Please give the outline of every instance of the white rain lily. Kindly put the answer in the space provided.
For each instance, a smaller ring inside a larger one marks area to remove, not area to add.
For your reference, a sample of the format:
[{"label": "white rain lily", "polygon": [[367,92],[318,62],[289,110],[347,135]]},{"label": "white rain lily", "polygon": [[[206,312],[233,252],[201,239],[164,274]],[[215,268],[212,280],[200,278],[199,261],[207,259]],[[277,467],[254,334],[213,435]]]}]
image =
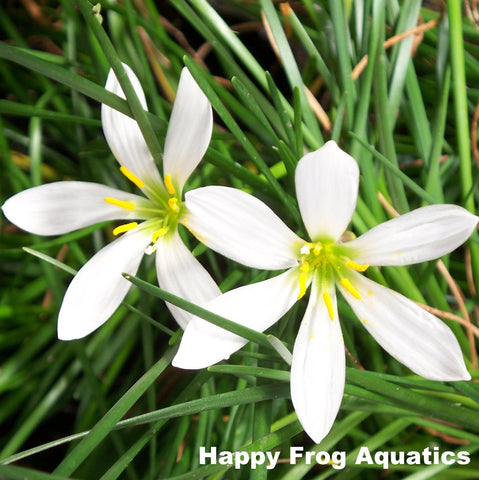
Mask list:
[{"label": "white rain lily", "polygon": [[[264,203],[247,193],[226,187],[206,187],[187,193],[185,202],[189,211],[187,225],[208,246],[230,258],[251,267],[286,271],[273,278],[229,291],[204,305],[206,309],[253,329],[263,331],[276,322],[312,286],[308,305],[295,342],[291,370],[291,393],[293,405],[306,432],[318,444],[329,431],[339,410],[343,394],[345,375],[344,345],[337,311],[336,286],[353,309],[362,324],[389,353],[416,373],[430,379],[446,381],[471,379],[464,363],[460,347],[453,333],[444,323],[405,297],[361,275],[371,265],[405,265],[434,259],[454,250],[468,238],[476,227],[478,218],[459,206],[449,205],[435,205],[423,207],[377,226],[355,240],[345,242],[343,235],[351,219],[357,200],[359,173],[357,162],[331,141],[318,150],[303,157],[297,165],[295,179],[299,208],[311,241],[302,240],[285,225]],[[193,316],[186,329],[173,365],[182,368],[194,369],[206,367],[227,358],[245,344],[247,340]]]},{"label": "white rain lily", "polygon": [[[164,289],[195,303],[203,303],[219,295],[220,291],[211,277],[182,242],[177,230],[178,224],[183,222],[186,211],[182,198],[184,184],[205,153],[211,137],[212,127],[212,110],[209,102],[186,68],[182,71],[166,137],[163,161],[164,176],[162,180],[136,121],[106,105],[102,105],[102,125],[107,142],[119,163],[121,171],[145,196],[129,193],[100,184],[75,181],[64,181],[31,188],[12,197],[3,204],[2,210],[8,219],[22,229],[38,235],[58,235],[108,220],[128,220],[113,230],[114,235],[124,234],[94,255],[79,271],[67,289],[58,317],[58,337],[64,341],[83,337],[102,325],[114,312],[127,294],[131,284],[122,277],[122,272],[136,273],[144,253],[156,253],[156,263],[159,285]],[[138,79],[128,66],[123,65],[142,105],[146,109],[146,100]],[[125,98],[116,76],[110,70],[105,89]],[[174,306],[167,305],[182,328],[186,326],[190,314]]]}]

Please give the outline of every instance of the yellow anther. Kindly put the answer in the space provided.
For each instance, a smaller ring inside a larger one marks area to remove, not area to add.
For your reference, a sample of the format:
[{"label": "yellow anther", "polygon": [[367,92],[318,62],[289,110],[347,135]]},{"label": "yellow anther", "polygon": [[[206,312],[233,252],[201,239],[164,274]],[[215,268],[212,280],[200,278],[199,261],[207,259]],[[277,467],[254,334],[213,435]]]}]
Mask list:
[{"label": "yellow anther", "polygon": [[178,199],[175,197],[171,197],[168,201],[168,206],[169,204],[170,209],[177,213],[181,210],[180,209],[177,204],[178,203]]},{"label": "yellow anther", "polygon": [[138,224],[137,222],[132,222],[130,223],[121,225],[115,228],[112,233],[116,236],[122,233],[126,232],[135,228],[139,225]]},{"label": "yellow anther", "polygon": [[328,292],[324,292],[323,295],[323,299],[327,308],[329,316],[332,321],[334,320],[334,312],[332,303],[331,298]]},{"label": "yellow anther", "polygon": [[120,200],[110,197],[105,197],[104,200],[106,203],[114,205],[127,210],[133,210],[136,208],[134,203],[128,201],[124,201]]},{"label": "yellow anther", "polygon": [[343,278],[340,280],[340,284],[354,297],[359,300],[361,300],[361,296],[357,290],[353,287],[350,281],[347,278]]},{"label": "yellow anther", "polygon": [[169,228],[170,227],[162,227],[153,233],[152,238],[152,242],[155,243],[159,238],[163,236],[168,232]]},{"label": "yellow anther", "polygon": [[298,300],[302,298],[305,294],[306,292],[306,288],[307,274],[305,273],[301,273],[299,276],[299,293],[297,298]]},{"label": "yellow anther", "polygon": [[373,295],[373,292],[370,290],[368,290],[368,295],[371,296]]},{"label": "yellow anther", "polygon": [[345,265],[349,268],[356,271],[362,272],[366,271],[369,267],[369,264],[358,264],[352,261],[347,261]]},{"label": "yellow anther", "polygon": [[313,251],[314,255],[317,256],[319,255],[322,249],[322,246],[318,244],[315,244]]},{"label": "yellow anther", "polygon": [[309,272],[309,263],[305,260],[304,260],[301,265],[300,268],[301,271],[306,273]]},{"label": "yellow anther", "polygon": [[121,173],[139,188],[141,188],[145,187],[145,183],[139,178],[125,167],[121,165],[120,169]]},{"label": "yellow anther", "polygon": [[175,189],[172,182],[171,176],[170,174],[166,174],[164,178],[164,182],[167,190],[170,195],[174,195],[175,193]]}]

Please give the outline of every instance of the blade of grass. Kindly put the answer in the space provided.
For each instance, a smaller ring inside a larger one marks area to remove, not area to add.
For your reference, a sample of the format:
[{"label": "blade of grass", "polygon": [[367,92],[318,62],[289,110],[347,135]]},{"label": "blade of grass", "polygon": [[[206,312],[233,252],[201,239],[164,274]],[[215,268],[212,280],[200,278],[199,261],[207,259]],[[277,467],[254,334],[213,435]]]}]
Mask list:
[{"label": "blade of grass", "polygon": [[8,115],[31,117],[33,116],[54,121],[63,122],[69,122],[99,127],[101,126],[101,122],[99,120],[57,112],[40,108],[36,106],[28,105],[7,100],[0,100],[0,113]]},{"label": "blade of grass", "polygon": [[[289,395],[289,385],[281,384],[274,384],[270,385],[263,385],[259,387],[252,387],[234,391],[214,395],[204,399],[193,400],[159,410],[120,421],[115,422],[112,427],[109,425],[112,430],[137,426],[193,414],[209,409],[217,409],[266,400],[281,398],[287,398]],[[8,464],[52,448],[81,439],[85,440],[96,427],[94,429],[74,434],[33,448],[7,457],[0,460],[0,464]],[[104,417],[101,421],[104,424],[109,418]],[[110,410],[108,417],[117,413]],[[77,468],[74,464],[72,468]],[[80,443],[77,448],[82,444]]]},{"label": "blade of grass", "polygon": [[383,155],[373,147],[353,132],[348,133],[365,148],[390,172],[399,179],[402,183],[413,191],[417,195],[429,204],[434,204],[436,199],[418,185],[415,181],[411,179],[395,165],[388,160],[388,158]]},{"label": "blade of grass", "polygon": [[0,475],[4,476],[3,478],[10,480],[75,480],[75,478],[73,477],[41,472],[36,470],[18,466],[0,466]]},{"label": "blade of grass", "polygon": [[39,258],[68,273],[73,276],[76,275],[77,271],[62,262],[43,253],[37,251],[28,247],[23,247],[23,250],[28,253]]},{"label": "blade of grass", "polygon": [[159,163],[162,157],[162,149],[147,115],[142,106],[117,53],[108,36],[95,16],[88,0],[76,0],[76,3],[82,14],[87,24],[95,35],[107,58],[125,95],[134,117],[144,137],[146,143],[153,158]]},{"label": "blade of grass", "polygon": [[473,430],[479,431],[479,418],[473,410],[458,405],[454,402],[446,402],[420,394],[410,389],[407,389],[396,386],[391,388],[391,385],[378,378],[371,372],[347,369],[347,377],[348,381],[359,386],[363,386],[369,390],[376,392],[390,399],[390,404],[401,407],[410,408],[418,414],[422,414],[431,417],[461,425]]},{"label": "blade of grass", "polygon": [[291,200],[286,194],[266,164],[257,151],[225,107],[210,85],[203,71],[189,58],[185,56],[185,63],[188,67],[191,73],[202,89],[210,101],[217,112],[230,130],[248,154],[258,169],[265,177],[278,197],[288,209],[288,210],[297,223],[300,223],[300,216],[298,210]]},{"label": "blade of grass", "polygon": [[82,93],[93,99],[106,104],[122,113],[131,116],[130,110],[126,101],[110,92],[106,91],[104,88],[85,78],[75,74],[51,62],[46,61],[30,51],[11,46],[4,42],[0,42],[0,57],[21,65]]},{"label": "blade of grass", "polygon": [[193,314],[211,323],[254,342],[267,347],[271,350],[273,349],[268,340],[266,335],[249,328],[245,327],[196,305],[140,279],[134,276],[124,273],[124,277],[142,290],[153,296],[160,298]]},{"label": "blade of grass", "polygon": [[[385,156],[394,167],[398,167],[398,163],[395,145],[393,135],[393,130],[389,115],[390,113],[387,104],[387,75],[386,56],[382,47],[382,51],[378,52],[376,59],[375,70],[376,73],[373,81],[375,110],[376,118],[381,119],[377,123],[380,148],[384,153]],[[387,171],[386,176],[391,197],[395,208],[401,213],[409,212],[408,202],[401,182]]]},{"label": "blade of grass", "polygon": [[[471,194],[473,185],[471,166],[472,164],[470,144],[467,99],[467,89],[465,72],[464,49],[462,26],[462,11],[460,2],[447,2],[447,10],[449,22],[450,46],[450,57],[452,72],[452,82],[454,102],[454,108],[456,125],[455,128],[458,147],[460,167],[461,189],[465,208],[475,214],[475,209],[474,198]],[[472,265],[474,274],[474,284],[477,292],[479,292],[479,245],[470,241],[469,243],[471,254]]]},{"label": "blade of grass", "polygon": [[355,113],[355,103],[357,99],[357,90],[352,78],[352,71],[350,54],[351,50],[351,46],[348,42],[350,38],[349,29],[346,21],[346,17],[343,8],[343,2],[333,0],[329,0],[328,5],[329,5],[336,47],[336,53],[339,64],[340,80],[342,86],[342,90],[346,95],[348,127],[354,123]]},{"label": "blade of grass", "polygon": [[53,473],[63,475],[69,475],[73,473],[96,447],[111,431],[115,425],[145,392],[165,369],[169,366],[171,360],[176,352],[176,348],[170,348],[153,366],[134,384],[102,418],[81,442],[63,459]]},{"label": "blade of grass", "polygon": [[316,140],[316,144],[311,147],[316,150],[324,143],[322,135],[317,122],[307,100],[304,89],[304,84],[295,59],[272,1],[270,0],[260,0],[261,7],[271,31],[278,49],[281,60],[292,91],[296,88],[298,88],[301,104],[301,109],[305,123],[312,135]]}]

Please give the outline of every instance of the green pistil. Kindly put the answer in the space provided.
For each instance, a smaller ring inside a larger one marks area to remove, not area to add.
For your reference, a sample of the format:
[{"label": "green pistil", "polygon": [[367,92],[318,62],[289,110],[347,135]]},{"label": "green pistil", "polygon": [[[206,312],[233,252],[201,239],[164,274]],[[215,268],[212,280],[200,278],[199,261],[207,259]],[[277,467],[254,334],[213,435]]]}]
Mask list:
[{"label": "green pistil", "polygon": [[353,262],[349,256],[351,252],[344,244],[338,244],[332,241],[320,241],[316,242],[305,242],[299,251],[299,293],[298,298],[302,298],[306,291],[307,280],[312,276],[317,275],[318,284],[325,286],[337,280],[344,288],[358,299],[359,295],[356,290],[351,284],[350,275],[351,270],[363,272],[368,268],[368,265],[361,265]]}]

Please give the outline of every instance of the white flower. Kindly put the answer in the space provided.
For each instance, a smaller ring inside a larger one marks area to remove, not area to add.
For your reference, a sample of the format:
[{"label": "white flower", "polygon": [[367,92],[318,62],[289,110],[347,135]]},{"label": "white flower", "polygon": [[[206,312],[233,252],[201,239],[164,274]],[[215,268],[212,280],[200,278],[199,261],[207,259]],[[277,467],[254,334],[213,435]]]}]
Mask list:
[{"label": "white flower", "polygon": [[[120,170],[145,196],[128,193],[100,184],[75,181],[64,181],[31,188],[12,197],[3,204],[2,210],[9,220],[24,230],[41,235],[58,235],[108,220],[125,220],[129,222],[112,230],[115,235],[124,234],[94,255],[80,270],[71,282],[63,300],[58,319],[58,337],[64,341],[83,337],[102,325],[114,312],[127,294],[131,284],[121,276],[122,272],[136,273],[144,253],[155,253],[159,285],[164,289],[195,303],[203,303],[221,293],[211,277],[186,247],[178,234],[177,226],[184,221],[186,210],[182,200],[182,191],[186,181],[206,151],[210,140],[212,128],[212,112],[211,105],[186,68],[182,71],[166,137],[163,161],[164,178],[162,179],[146,145],[138,125],[134,120],[106,105],[102,104],[102,125],[107,142],[121,166]],[[128,66],[123,65],[145,110],[146,100],[138,79]],[[116,76],[110,71],[105,88],[125,98]],[[182,328],[186,326],[189,316],[183,309],[167,305]]]},{"label": "white flower", "polygon": [[[341,238],[352,217],[357,198],[359,175],[358,164],[332,141],[320,149],[303,157],[296,167],[296,189],[300,211],[311,241],[302,240],[294,233],[263,203],[247,193],[225,187],[205,187],[186,194],[186,204],[190,213],[187,224],[209,247],[239,262],[255,268],[287,270],[276,277],[227,292],[204,305],[209,310],[255,330],[264,331],[280,318],[312,285],[310,299],[295,342],[291,370],[291,396],[298,417],[309,436],[318,444],[331,429],[342,399],[345,377],[344,346],[338,317],[335,286],[339,289],[364,326],[389,353],[416,373],[430,379],[448,381],[469,379],[459,345],[453,333],[444,323],[403,296],[360,275],[370,265],[404,265],[438,258],[456,248],[468,238],[476,227],[478,218],[460,207],[452,205],[435,205],[424,207],[379,225],[355,240],[343,243]],[[173,365],[183,368],[203,368],[228,357],[246,343],[244,339],[194,316],[186,329]]]}]

